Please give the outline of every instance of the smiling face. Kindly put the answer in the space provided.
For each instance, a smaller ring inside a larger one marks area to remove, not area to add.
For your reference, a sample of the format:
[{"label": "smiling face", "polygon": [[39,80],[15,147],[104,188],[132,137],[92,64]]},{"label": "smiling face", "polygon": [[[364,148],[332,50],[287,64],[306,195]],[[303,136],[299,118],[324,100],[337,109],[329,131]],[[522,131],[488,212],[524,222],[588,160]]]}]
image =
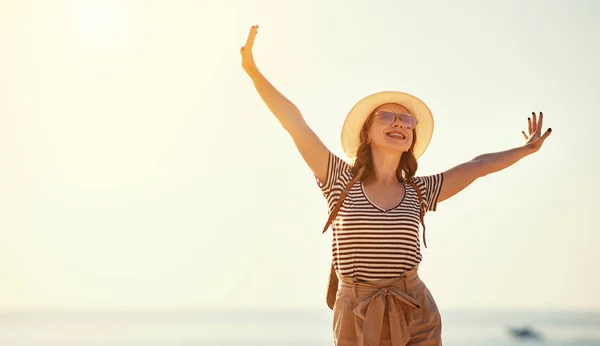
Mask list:
[{"label": "smiling face", "polygon": [[[404,115],[410,115],[409,110],[398,104],[385,104],[380,106],[373,112],[373,116],[368,133],[372,150],[383,152],[401,154],[409,150],[413,142],[413,130],[409,128],[401,121],[399,116]],[[383,123],[377,115],[381,111],[391,111],[397,115],[391,124]]]}]

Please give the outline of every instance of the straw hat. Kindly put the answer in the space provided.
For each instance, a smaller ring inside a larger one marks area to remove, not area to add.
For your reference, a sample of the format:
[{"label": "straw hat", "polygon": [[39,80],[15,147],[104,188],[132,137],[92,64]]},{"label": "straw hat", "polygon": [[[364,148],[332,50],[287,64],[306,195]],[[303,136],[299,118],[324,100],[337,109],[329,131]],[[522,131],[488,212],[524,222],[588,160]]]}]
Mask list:
[{"label": "straw hat", "polygon": [[378,107],[387,103],[395,103],[404,106],[411,114],[417,118],[418,124],[415,129],[417,140],[414,146],[414,154],[416,158],[420,157],[424,152],[429,144],[433,133],[434,123],[432,113],[426,104],[415,96],[406,93],[394,91],[385,91],[369,95],[355,104],[348,114],[342,128],[341,138],[343,150],[350,158],[354,159],[360,143],[360,132],[364,123],[372,112]]}]

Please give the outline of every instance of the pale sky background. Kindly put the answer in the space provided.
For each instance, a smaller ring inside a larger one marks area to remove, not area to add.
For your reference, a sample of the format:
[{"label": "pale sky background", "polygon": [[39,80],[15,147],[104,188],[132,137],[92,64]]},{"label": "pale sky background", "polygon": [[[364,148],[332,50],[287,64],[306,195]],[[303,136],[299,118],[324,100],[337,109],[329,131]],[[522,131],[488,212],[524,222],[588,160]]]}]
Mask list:
[{"label": "pale sky background", "polygon": [[253,23],[260,25],[255,47],[256,62],[268,78],[299,107],[310,125],[333,152],[343,156],[339,136],[345,114],[360,97],[381,90],[401,90],[415,94],[428,103],[435,116],[435,130],[431,146],[420,161],[419,175],[438,173],[482,153],[509,149],[524,143],[521,133],[532,110],[545,112],[545,125],[555,130],[541,151],[503,172],[482,179],[426,216],[428,241],[420,271],[442,310],[453,308],[513,308],[600,309],[600,231],[594,219],[600,199],[595,175],[599,165],[600,3],[593,1],[239,1],[0,1],[0,309],[28,308],[199,307],[326,307],[324,298],[329,266],[331,233],[320,234],[327,215],[325,200],[291,140],[264,105],[241,68],[239,52]]}]

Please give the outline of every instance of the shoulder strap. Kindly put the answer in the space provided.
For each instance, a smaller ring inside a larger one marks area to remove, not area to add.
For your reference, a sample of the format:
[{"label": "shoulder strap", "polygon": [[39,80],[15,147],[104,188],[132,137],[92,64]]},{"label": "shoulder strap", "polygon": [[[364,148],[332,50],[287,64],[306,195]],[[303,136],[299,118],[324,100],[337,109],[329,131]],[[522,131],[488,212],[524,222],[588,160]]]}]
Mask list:
[{"label": "shoulder strap", "polygon": [[[322,233],[326,232],[332,222],[336,217],[346,196],[350,189],[360,177],[364,171],[365,167],[363,165],[360,169],[356,176],[352,178],[345,188],[342,192],[340,197],[334,208],[330,214],[329,213],[329,218],[323,229]],[[420,208],[420,220],[423,227],[423,236],[424,246],[427,248],[425,232],[426,228],[424,221],[424,215],[425,211],[424,204],[421,191],[419,187],[415,184],[412,179],[407,182],[414,188],[418,195]]]},{"label": "shoulder strap", "polygon": [[340,197],[334,208],[330,214],[329,213],[329,218],[323,229],[322,233],[326,232],[330,225],[336,217],[342,204],[344,200],[351,188],[360,177],[364,171],[365,167],[366,166],[362,166],[359,170],[357,174],[351,179],[342,192]]},{"label": "shoulder strap", "polygon": [[425,202],[423,201],[422,194],[420,189],[412,179],[408,180],[408,182],[413,188],[414,188],[418,195],[420,208],[420,220],[423,227],[423,239],[425,247],[427,248],[425,233],[426,227],[425,228],[424,217],[425,210],[424,206]]}]

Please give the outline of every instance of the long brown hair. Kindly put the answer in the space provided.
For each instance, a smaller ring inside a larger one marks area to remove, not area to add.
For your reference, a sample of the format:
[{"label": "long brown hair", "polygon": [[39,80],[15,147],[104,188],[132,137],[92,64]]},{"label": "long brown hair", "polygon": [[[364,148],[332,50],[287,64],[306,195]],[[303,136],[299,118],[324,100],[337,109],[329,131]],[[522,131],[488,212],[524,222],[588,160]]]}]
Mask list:
[{"label": "long brown hair", "polygon": [[[372,159],[372,154],[370,146],[368,142],[368,133],[375,117],[373,111],[369,116],[363,125],[360,134],[360,143],[357,151],[356,158],[351,168],[352,173],[356,175],[361,167],[365,166],[365,169],[361,177],[362,182],[370,182],[374,177],[374,167]],[[417,160],[413,153],[415,143],[417,139],[416,132],[412,129],[413,139],[411,146],[408,151],[402,154],[401,158],[396,171],[396,175],[399,182],[403,183],[415,176],[418,166]]]}]

